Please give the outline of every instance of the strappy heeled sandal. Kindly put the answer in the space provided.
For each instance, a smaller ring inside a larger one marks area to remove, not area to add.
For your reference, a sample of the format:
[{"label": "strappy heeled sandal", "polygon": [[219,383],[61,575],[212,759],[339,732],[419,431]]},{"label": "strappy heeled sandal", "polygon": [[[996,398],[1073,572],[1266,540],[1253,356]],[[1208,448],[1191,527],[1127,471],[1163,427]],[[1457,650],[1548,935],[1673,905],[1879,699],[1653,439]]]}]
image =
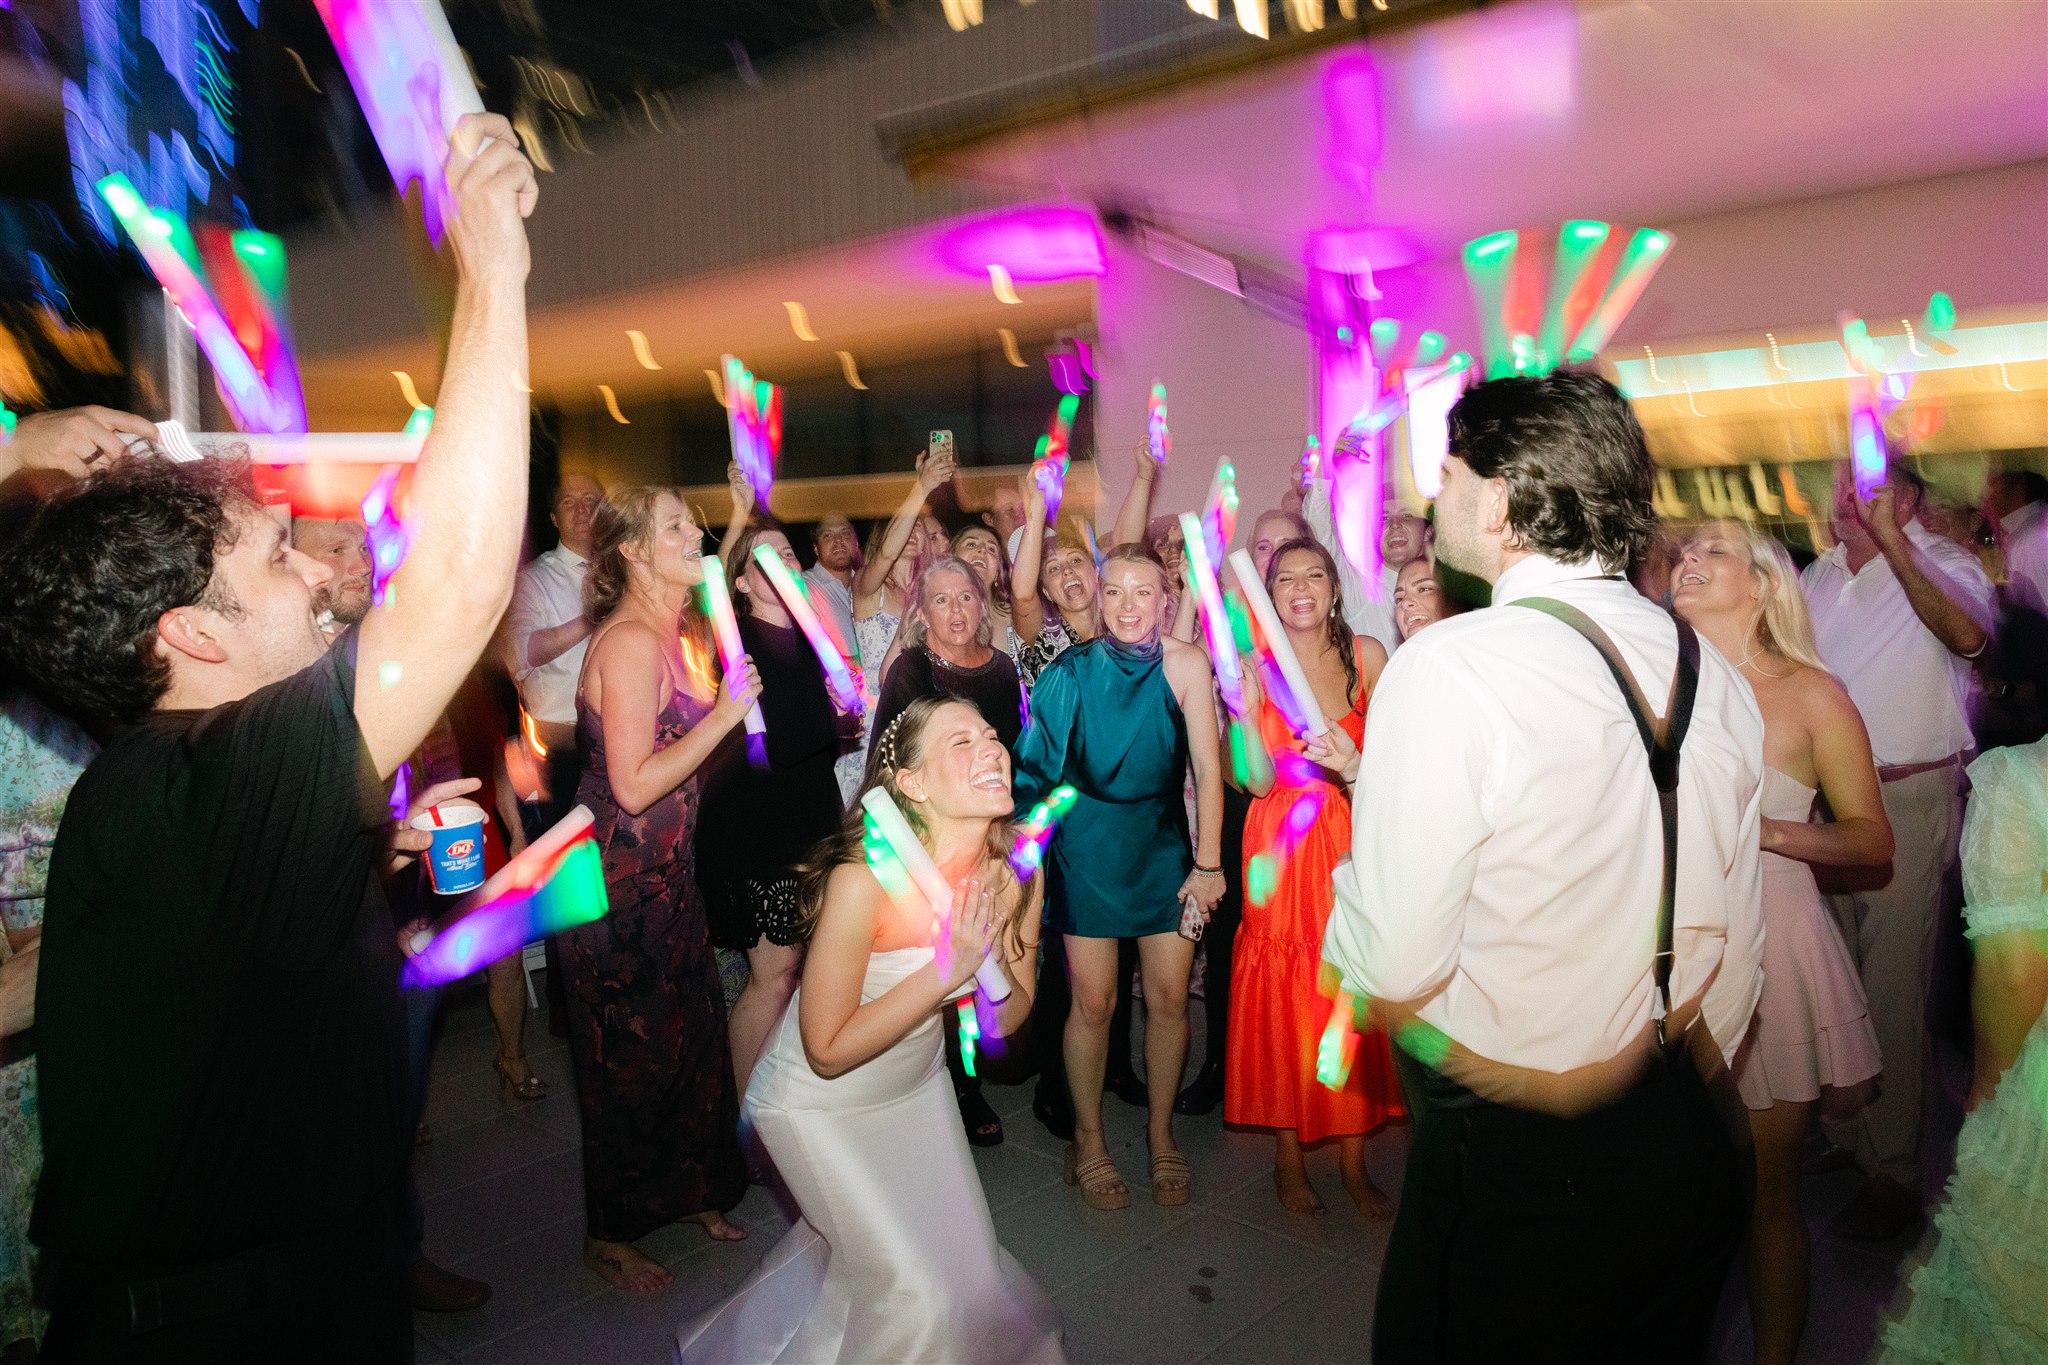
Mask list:
[{"label": "strappy heeled sandal", "polygon": [[1070,1143],[1065,1152],[1063,1179],[1068,1186],[1078,1186],[1085,1205],[1099,1211],[1113,1211],[1127,1208],[1131,1202],[1130,1190],[1117,1171],[1113,1162],[1106,1156],[1095,1158],[1085,1163],[1078,1163],[1078,1146]]},{"label": "strappy heeled sandal", "polygon": [[1192,1170],[1187,1158],[1178,1150],[1151,1153],[1149,1162],[1154,1203],[1163,1206],[1177,1206],[1189,1204],[1191,1198]]},{"label": "strappy heeled sandal", "polygon": [[[533,1102],[545,1098],[550,1091],[547,1082],[527,1069],[524,1057],[509,1059],[500,1056],[496,1061],[495,1067],[501,1087],[509,1097],[522,1102]],[[516,1062],[526,1073],[523,1079],[516,1078],[508,1067],[508,1062]]]}]

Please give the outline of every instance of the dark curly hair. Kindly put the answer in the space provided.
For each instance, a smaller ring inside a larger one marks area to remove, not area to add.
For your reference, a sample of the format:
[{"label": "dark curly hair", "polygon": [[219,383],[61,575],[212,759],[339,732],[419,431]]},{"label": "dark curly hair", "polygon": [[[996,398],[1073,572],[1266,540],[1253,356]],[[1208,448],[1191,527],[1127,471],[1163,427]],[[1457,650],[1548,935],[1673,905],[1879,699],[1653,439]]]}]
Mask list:
[{"label": "dark curly hair", "polygon": [[1485,382],[1464,393],[1449,413],[1449,450],[1481,477],[1506,479],[1509,524],[1528,550],[1571,562],[1593,559],[1615,570],[1635,564],[1653,542],[1658,524],[1652,506],[1654,469],[1641,428],[1627,400],[1605,378],[1586,372],[1559,370],[1540,377],[1510,377]]},{"label": "dark curly hair", "polygon": [[158,619],[176,607],[199,606],[234,617],[243,608],[215,575],[216,561],[234,547],[241,529],[237,514],[262,507],[245,463],[210,460],[184,464],[137,458],[61,492],[42,507],[0,558],[0,654],[51,702],[90,722],[126,724],[154,709],[170,685],[170,666],[156,653]]}]

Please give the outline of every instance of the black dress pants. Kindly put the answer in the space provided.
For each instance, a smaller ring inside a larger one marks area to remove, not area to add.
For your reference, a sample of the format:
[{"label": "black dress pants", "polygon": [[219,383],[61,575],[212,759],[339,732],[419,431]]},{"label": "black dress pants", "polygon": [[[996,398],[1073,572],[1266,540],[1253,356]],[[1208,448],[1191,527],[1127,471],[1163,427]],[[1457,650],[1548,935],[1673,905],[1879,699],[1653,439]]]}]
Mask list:
[{"label": "black dress pants", "polygon": [[1377,1297],[1373,1359],[1381,1365],[1421,1362],[1655,1362],[1672,1365],[1703,1359],[1719,1292],[1744,1228],[1748,1205],[1738,1153],[1696,1072],[1685,1058],[1656,1068],[1639,1086],[1606,1109],[1568,1120],[1480,1101],[1436,1073],[1423,1072],[1412,1149]]},{"label": "black dress pants", "polygon": [[1226,890],[1215,907],[1203,937],[1205,1038],[1204,1065],[1221,1067],[1226,1054],[1234,940],[1243,918],[1244,832],[1251,796],[1226,782],[1221,843],[1221,863]]}]

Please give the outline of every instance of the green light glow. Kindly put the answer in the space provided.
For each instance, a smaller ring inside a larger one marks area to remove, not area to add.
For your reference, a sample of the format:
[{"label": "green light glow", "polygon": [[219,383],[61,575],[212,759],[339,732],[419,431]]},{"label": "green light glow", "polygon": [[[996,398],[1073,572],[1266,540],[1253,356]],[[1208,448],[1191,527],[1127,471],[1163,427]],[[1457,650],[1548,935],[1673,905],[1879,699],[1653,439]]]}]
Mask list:
[{"label": "green light glow", "polygon": [[1519,240],[1518,232],[1505,230],[1468,241],[1463,252],[1463,263],[1468,285],[1473,294],[1481,328],[1483,349],[1487,359],[1488,379],[1506,376],[1514,372],[1504,314],[1506,288],[1513,271]]},{"label": "green light glow", "polygon": [[1610,234],[1610,224],[1593,220],[1571,220],[1563,224],[1560,230],[1546,305],[1537,343],[1537,362],[1545,369],[1553,368],[1561,359],[1565,345],[1566,305],[1582,284],[1587,273]]}]

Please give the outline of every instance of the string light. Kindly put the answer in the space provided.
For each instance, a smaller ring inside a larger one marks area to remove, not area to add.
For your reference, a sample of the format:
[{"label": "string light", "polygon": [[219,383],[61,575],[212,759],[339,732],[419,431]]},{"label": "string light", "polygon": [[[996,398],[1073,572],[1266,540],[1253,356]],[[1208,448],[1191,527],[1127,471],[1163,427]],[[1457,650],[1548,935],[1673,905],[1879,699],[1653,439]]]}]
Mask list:
[{"label": "string light", "polygon": [[846,381],[854,390],[865,391],[869,388],[860,378],[854,357],[849,351],[839,349],[838,354]]},{"label": "string light", "polygon": [[623,425],[631,425],[630,421],[623,413],[612,388],[608,385],[600,384],[598,389],[604,399],[607,410],[616,423]]},{"label": "string light", "polygon": [[1010,328],[998,328],[998,334],[1003,346],[1005,357],[1012,366],[1018,368],[1029,368],[1021,354],[1015,333]]},{"label": "string light", "polygon": [[391,372],[398,383],[403,397],[410,407],[416,410],[427,405],[423,403],[412,378],[406,371],[395,370]]},{"label": "string light", "polygon": [[730,404],[725,389],[722,377],[716,369],[706,368],[703,372],[708,380],[715,399],[722,408],[729,408]]}]

